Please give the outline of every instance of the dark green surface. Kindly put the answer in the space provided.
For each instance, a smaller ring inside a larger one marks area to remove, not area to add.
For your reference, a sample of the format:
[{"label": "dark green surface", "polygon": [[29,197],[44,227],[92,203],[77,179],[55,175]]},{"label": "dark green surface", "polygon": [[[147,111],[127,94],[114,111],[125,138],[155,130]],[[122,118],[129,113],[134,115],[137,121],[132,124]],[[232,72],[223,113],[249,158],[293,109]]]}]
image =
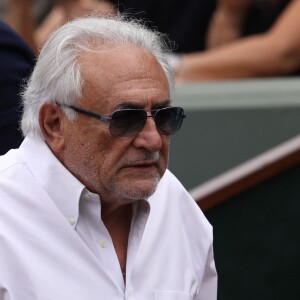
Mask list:
[{"label": "dark green surface", "polygon": [[219,277],[219,293],[218,300],[300,300],[300,166],[282,174],[246,192],[207,212],[206,216],[214,228],[214,243],[215,259]]},{"label": "dark green surface", "polygon": [[273,147],[291,138],[300,133],[300,77],[285,77],[279,78],[236,80],[203,82],[191,84],[176,85],[173,100],[173,105],[184,107],[188,116],[184,121],[181,131],[173,136],[171,140],[170,168],[181,181],[188,190],[200,184]]},{"label": "dark green surface", "polygon": [[188,190],[202,183],[271,148],[291,138],[300,133],[300,106],[289,107],[275,107],[241,108],[237,109],[231,108],[205,109],[188,109],[186,118],[181,131],[171,137],[170,169],[176,175]]}]

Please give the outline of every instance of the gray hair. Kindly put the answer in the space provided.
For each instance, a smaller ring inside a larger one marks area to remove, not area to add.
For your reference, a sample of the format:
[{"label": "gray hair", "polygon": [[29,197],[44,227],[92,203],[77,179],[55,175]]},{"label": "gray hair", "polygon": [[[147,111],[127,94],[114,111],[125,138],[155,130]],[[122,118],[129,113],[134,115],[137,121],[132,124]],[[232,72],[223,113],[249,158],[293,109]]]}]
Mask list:
[{"label": "gray hair", "polygon": [[[23,114],[21,124],[22,131],[24,136],[28,135],[35,137],[42,138],[41,132],[38,121],[39,111],[44,102],[74,105],[82,95],[83,82],[77,57],[83,52],[91,51],[95,51],[95,46],[104,45],[108,43],[112,44],[116,46],[121,43],[130,44],[143,48],[151,52],[156,58],[162,67],[166,75],[171,93],[174,85],[173,71],[169,61],[169,57],[170,51],[166,41],[160,33],[148,29],[140,22],[128,20],[123,16],[105,17],[94,17],[96,16],[76,19],[60,27],[57,31],[53,33],[42,49],[33,72],[22,94],[23,100]],[[68,109],[64,108],[66,116],[72,121],[75,116],[74,112]]]}]

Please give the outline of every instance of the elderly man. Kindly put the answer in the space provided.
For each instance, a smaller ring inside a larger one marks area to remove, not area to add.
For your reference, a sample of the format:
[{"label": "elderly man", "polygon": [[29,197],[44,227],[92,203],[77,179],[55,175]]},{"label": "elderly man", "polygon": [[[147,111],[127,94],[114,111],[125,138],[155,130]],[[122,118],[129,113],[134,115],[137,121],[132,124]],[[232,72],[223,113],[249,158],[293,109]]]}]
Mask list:
[{"label": "elderly man", "polygon": [[25,139],[19,149],[12,150],[0,158],[0,299],[23,300],[47,299],[98,300],[134,299],[138,300],[163,299],[168,300],[188,299],[215,300],[217,279],[213,256],[211,227],[196,204],[175,177],[167,170],[168,160],[169,136],[179,129],[185,116],[182,108],[170,106],[170,94],[172,75],[168,64],[165,46],[156,34],[145,29],[139,24],[116,18],[94,18],[77,19],[65,25],[53,34],[42,50],[27,87],[23,94],[24,104],[22,127]]}]

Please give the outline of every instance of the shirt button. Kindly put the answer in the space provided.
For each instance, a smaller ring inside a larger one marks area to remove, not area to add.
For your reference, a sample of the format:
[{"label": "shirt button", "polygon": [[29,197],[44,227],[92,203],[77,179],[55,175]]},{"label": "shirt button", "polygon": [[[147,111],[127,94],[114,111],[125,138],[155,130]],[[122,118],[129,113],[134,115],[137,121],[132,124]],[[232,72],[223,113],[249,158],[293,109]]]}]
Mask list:
[{"label": "shirt button", "polygon": [[105,241],[104,240],[100,240],[99,242],[99,246],[102,248],[106,248],[107,246]]},{"label": "shirt button", "polygon": [[73,226],[74,224],[75,226],[76,220],[74,217],[70,217],[68,221],[69,221],[69,224]]}]

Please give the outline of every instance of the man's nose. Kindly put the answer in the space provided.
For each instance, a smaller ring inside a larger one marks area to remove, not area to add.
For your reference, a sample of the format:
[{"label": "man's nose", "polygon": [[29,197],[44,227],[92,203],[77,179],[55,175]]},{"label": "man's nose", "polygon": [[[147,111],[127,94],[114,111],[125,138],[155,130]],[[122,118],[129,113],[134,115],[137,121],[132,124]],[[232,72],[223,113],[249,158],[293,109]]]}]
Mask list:
[{"label": "man's nose", "polygon": [[162,145],[162,137],[160,133],[157,130],[154,118],[152,117],[148,117],[144,126],[144,127],[138,134],[135,138],[133,142],[134,146],[137,148],[144,148],[148,150],[153,152],[158,151],[161,149]]}]

